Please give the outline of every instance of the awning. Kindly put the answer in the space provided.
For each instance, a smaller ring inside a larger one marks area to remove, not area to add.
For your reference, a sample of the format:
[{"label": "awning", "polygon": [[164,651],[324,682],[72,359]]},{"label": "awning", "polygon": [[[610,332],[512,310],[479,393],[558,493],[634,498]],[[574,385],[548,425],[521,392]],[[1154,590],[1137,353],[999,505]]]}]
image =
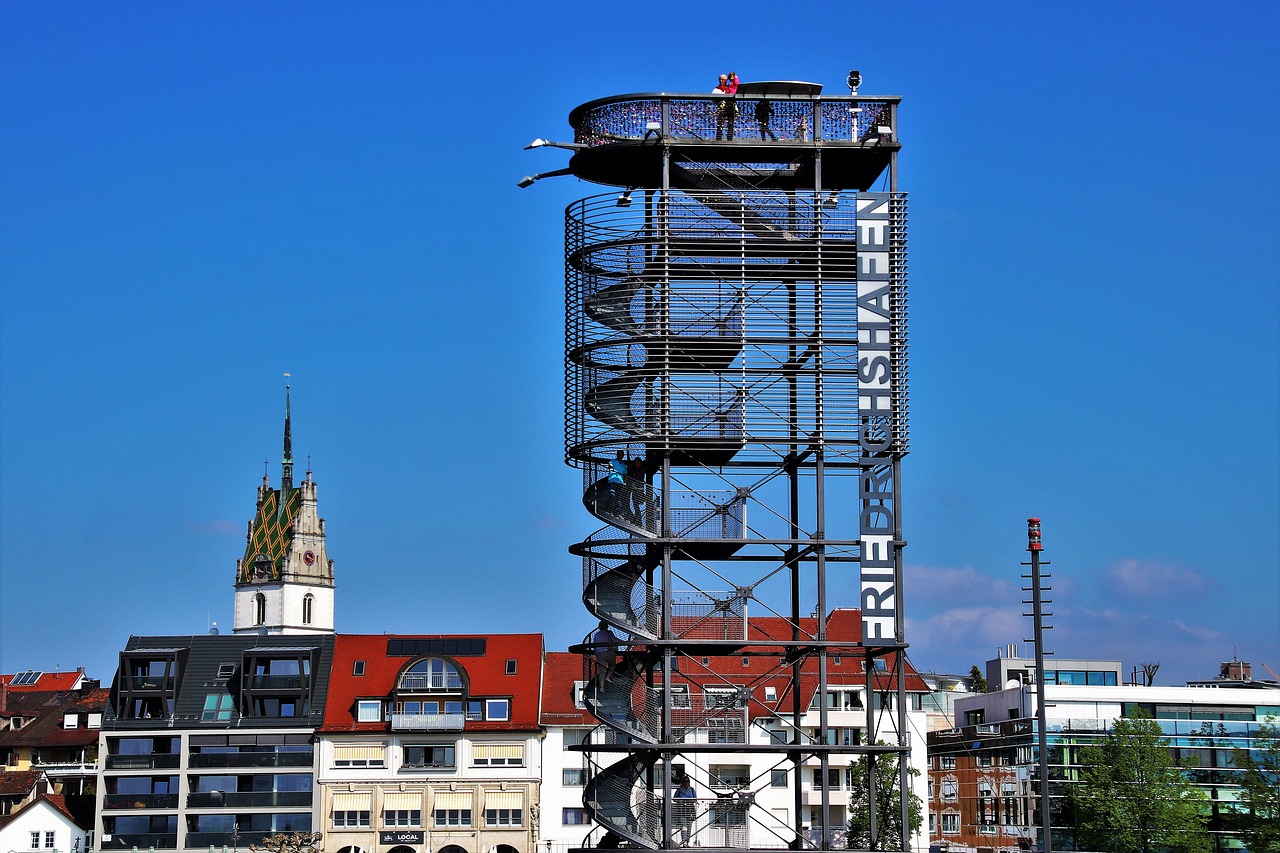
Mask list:
[{"label": "awning", "polygon": [[485,791],[485,809],[512,809],[519,810],[523,808],[523,791]]},{"label": "awning", "polygon": [[434,810],[453,809],[472,809],[472,792],[441,791],[436,793],[434,799]]},{"label": "awning", "polygon": [[383,810],[402,810],[422,810],[422,792],[383,792]]},{"label": "awning", "polygon": [[334,745],[334,761],[380,761],[384,759],[384,745]]},{"label": "awning", "polygon": [[473,749],[473,759],[509,759],[524,760],[524,744],[474,744]]},{"label": "awning", "polygon": [[332,812],[358,811],[371,811],[372,792],[340,792],[333,794],[332,803]]}]

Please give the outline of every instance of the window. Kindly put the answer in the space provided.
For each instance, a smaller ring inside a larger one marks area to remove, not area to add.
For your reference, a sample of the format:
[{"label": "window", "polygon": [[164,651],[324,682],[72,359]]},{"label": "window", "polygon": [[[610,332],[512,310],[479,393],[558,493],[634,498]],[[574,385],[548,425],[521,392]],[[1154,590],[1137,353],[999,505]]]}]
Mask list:
[{"label": "window", "polygon": [[764,689],[764,701],[773,702],[777,701],[777,689],[773,686],[766,686]]},{"label": "window", "polygon": [[509,659],[505,661],[505,675],[513,675],[517,674],[517,659]]},{"label": "window", "polygon": [[333,763],[335,768],[348,767],[385,767],[384,745],[378,744],[376,745],[335,745]]},{"label": "window", "polygon": [[445,828],[468,827],[472,826],[472,793],[464,791],[442,791],[435,794],[433,818],[436,827]]},{"label": "window", "polygon": [[745,743],[745,730],[743,720],[739,717],[733,718],[711,718],[706,721],[708,732],[708,742],[725,744],[734,743]]},{"label": "window", "polygon": [[473,747],[472,766],[478,767],[519,766],[524,766],[524,744],[475,744]]},{"label": "window", "polygon": [[463,677],[455,665],[441,658],[429,658],[418,661],[401,676],[400,688],[407,690],[449,691],[458,691],[463,689]]},{"label": "window", "polygon": [[935,782],[933,779],[929,779],[928,784],[928,791],[927,798],[931,800],[935,799]]},{"label": "window", "polygon": [[365,675],[366,667],[366,661],[362,660],[354,660],[352,674],[357,677]]},{"label": "window", "polygon": [[265,624],[266,620],[266,598],[263,593],[259,592],[254,596],[254,624],[260,626]]},{"label": "window", "polygon": [[77,712],[69,712],[64,713],[63,728],[66,729],[74,729],[78,727],[78,718],[79,716]]},{"label": "window", "polygon": [[523,825],[523,793],[519,791],[485,791],[485,825],[489,827],[518,827]]},{"label": "window", "polygon": [[38,849],[40,845],[41,832],[37,831],[30,831],[31,849]]},{"label": "window", "polygon": [[750,663],[750,658],[747,656],[742,656],[741,661],[741,665],[744,667],[749,667]]},{"label": "window", "polygon": [[428,768],[452,768],[456,766],[455,755],[455,746],[451,744],[421,744],[419,745],[405,745],[403,749],[403,766],[407,767]]},{"label": "window", "polygon": [[951,777],[947,777],[942,782],[942,800],[956,800],[958,797],[958,784],[955,778]]},{"label": "window", "polygon": [[510,719],[510,715],[511,699],[490,699],[485,701],[485,719],[491,721],[506,721]]},{"label": "window", "polygon": [[584,809],[579,807],[562,808],[562,824],[567,826],[574,825],[583,825],[585,822]]},{"label": "window", "polygon": [[217,679],[224,679],[231,678],[234,673],[236,664],[232,663],[223,663],[219,665],[217,673]]},{"label": "window", "polygon": [[925,694],[919,693],[910,693],[911,710],[916,711],[924,710]]},{"label": "window", "polygon": [[688,684],[673,684],[671,687],[671,700],[673,708],[690,708],[691,704],[689,688]]},{"label": "window", "polygon": [[302,604],[302,621],[304,625],[310,625],[313,621],[314,597],[311,593],[304,596]]},{"label": "window", "polygon": [[384,827],[417,828],[422,826],[422,813],[420,809],[388,809],[383,811],[383,823]]},{"label": "window", "polygon": [[710,787],[743,787],[748,785],[750,781],[750,770],[749,766],[733,765],[710,765]]},{"label": "window", "polygon": [[944,812],[941,816],[942,832],[945,834],[958,834],[960,830],[959,821],[959,814],[954,812]]},{"label": "window", "polygon": [[936,833],[936,815],[931,811],[928,816],[928,831],[931,836]]},{"label": "window", "polygon": [[721,708],[739,708],[744,707],[743,697],[738,688],[731,686],[705,686],[703,690],[706,709]]},{"label": "window", "polygon": [[92,729],[101,729],[102,716],[102,712],[89,712],[87,716],[87,728]]},{"label": "window", "polygon": [[485,826],[490,827],[520,827],[522,823],[522,809],[496,808],[485,808]]},{"label": "window", "polygon": [[562,784],[567,787],[580,787],[585,785],[586,781],[586,771],[583,769],[565,768],[563,771]]},{"label": "window", "polygon": [[968,726],[984,724],[985,720],[985,716],[983,708],[978,710],[966,711],[964,724]]},{"label": "window", "polygon": [[382,718],[382,704],[381,700],[358,700],[357,705],[357,722],[380,722]]},{"label": "window", "polygon": [[940,760],[940,765],[941,769],[956,769],[956,757],[953,755],[943,755]]},{"label": "window", "polygon": [[340,811],[334,810],[333,815],[333,825],[334,829],[343,828],[368,828],[371,824],[371,812],[367,810],[346,810]]},{"label": "window", "polygon": [[230,720],[233,707],[233,700],[230,694],[224,693],[211,693],[206,695],[202,712],[200,717],[201,721],[226,721]]}]

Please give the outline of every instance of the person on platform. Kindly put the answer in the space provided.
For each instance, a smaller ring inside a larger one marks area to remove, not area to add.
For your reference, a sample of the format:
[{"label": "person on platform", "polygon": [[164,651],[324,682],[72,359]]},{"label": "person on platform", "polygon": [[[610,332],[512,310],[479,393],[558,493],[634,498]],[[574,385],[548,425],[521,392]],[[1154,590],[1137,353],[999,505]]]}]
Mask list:
[{"label": "person on platform", "polygon": [[692,827],[695,815],[697,793],[692,784],[690,777],[686,773],[680,778],[679,785],[673,796],[673,818],[680,846],[688,847],[692,836]]},{"label": "person on platform", "polygon": [[[726,126],[728,131],[728,140],[732,140],[734,136],[736,117],[736,104],[730,96],[716,99],[716,140],[724,138]],[[737,88],[736,76],[729,74],[721,74],[716,87],[712,90],[713,94],[729,96],[736,94]]]}]

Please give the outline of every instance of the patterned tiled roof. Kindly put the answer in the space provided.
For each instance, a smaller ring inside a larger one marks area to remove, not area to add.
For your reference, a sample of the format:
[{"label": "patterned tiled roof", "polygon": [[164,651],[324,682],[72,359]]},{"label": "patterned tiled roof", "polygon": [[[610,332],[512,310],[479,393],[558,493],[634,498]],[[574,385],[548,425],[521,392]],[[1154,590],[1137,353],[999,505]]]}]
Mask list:
[{"label": "patterned tiled roof", "polygon": [[598,721],[584,708],[578,706],[575,702],[576,685],[583,680],[583,659],[581,655],[564,652],[547,652],[544,661],[542,713],[541,717],[543,725],[596,725]]},{"label": "patterned tiled roof", "polygon": [[[280,580],[283,560],[292,541],[293,529],[301,504],[301,489],[291,489],[286,490],[267,490],[253,522],[244,557],[241,563],[239,582],[246,583],[257,581],[271,582]],[[270,567],[266,576],[255,574],[254,562],[258,555],[266,555],[270,561]]]}]

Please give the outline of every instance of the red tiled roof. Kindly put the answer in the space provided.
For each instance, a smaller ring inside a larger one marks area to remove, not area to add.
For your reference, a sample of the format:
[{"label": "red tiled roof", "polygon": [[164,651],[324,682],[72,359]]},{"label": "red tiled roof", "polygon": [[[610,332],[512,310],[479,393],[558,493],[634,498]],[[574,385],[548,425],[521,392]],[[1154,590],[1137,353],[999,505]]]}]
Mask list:
[{"label": "red tiled roof", "polygon": [[18,794],[28,794],[42,775],[42,770],[0,770],[0,795],[12,796]]},{"label": "red tiled roof", "polygon": [[581,655],[564,652],[546,652],[544,663],[541,721],[543,725],[596,725],[598,720],[585,709],[575,705],[576,682],[583,680],[583,659]]},{"label": "red tiled roof", "polygon": [[[357,698],[387,698],[394,692],[399,673],[420,658],[413,656],[388,657],[388,641],[394,639],[485,639],[485,654],[446,656],[465,672],[471,697],[511,697],[511,720],[503,722],[466,721],[466,731],[521,731],[537,729],[540,702],[542,634],[428,635],[335,635],[334,654],[322,732],[384,732],[389,730],[389,722],[360,723],[354,718]],[[365,661],[364,676],[353,675],[353,669],[356,660]],[[516,660],[516,675],[506,675],[506,660]]]},{"label": "red tiled roof", "polygon": [[13,693],[32,691],[66,691],[75,689],[79,681],[85,677],[83,670],[73,672],[43,672],[33,684],[15,685],[11,683],[17,674],[0,675],[0,683],[5,684],[5,689]]},{"label": "red tiled roof", "polygon": [[76,728],[68,729],[63,727],[64,715],[69,712],[83,713],[102,710],[109,699],[109,689],[100,688],[86,691],[45,691],[16,693],[7,697],[6,712],[7,716],[20,716],[32,720],[21,728],[0,732],[0,746],[62,747],[86,746],[98,742],[98,729],[90,729],[81,722]]}]

